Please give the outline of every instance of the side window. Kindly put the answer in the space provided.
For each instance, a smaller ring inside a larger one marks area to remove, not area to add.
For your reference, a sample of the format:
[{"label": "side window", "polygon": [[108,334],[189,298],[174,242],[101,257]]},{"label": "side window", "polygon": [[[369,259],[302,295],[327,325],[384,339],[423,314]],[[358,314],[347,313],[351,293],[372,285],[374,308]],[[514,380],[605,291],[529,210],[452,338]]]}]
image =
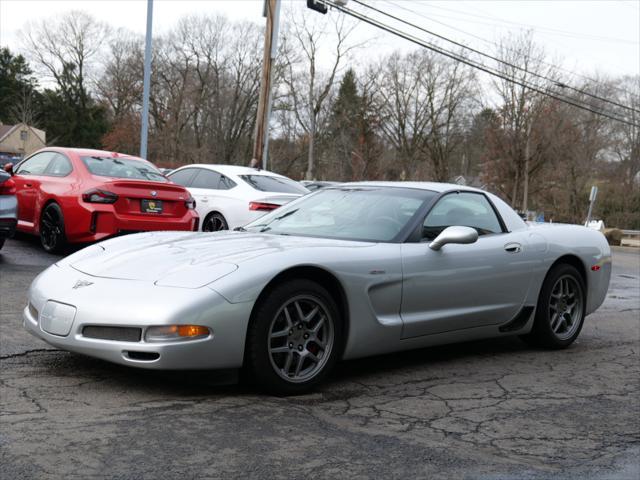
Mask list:
[{"label": "side window", "polygon": [[197,169],[193,168],[189,168],[181,170],[171,173],[168,177],[171,181],[182,186],[187,187],[191,186],[191,182],[194,176],[197,172]]},{"label": "side window", "polygon": [[219,184],[221,175],[217,172],[211,170],[205,169],[200,169],[197,175],[193,181],[191,186],[194,188],[211,189],[218,189]]},{"label": "side window", "polygon": [[59,177],[63,177],[69,175],[73,170],[70,160],[63,155],[56,152],[53,157],[44,173],[46,175],[54,176]]},{"label": "side window", "polygon": [[448,226],[468,226],[476,229],[480,235],[502,232],[501,225],[492,206],[484,195],[477,193],[462,192],[445,195],[431,210],[424,221],[422,237],[430,240],[435,238]]},{"label": "side window", "polygon": [[237,185],[234,181],[227,177],[223,175],[222,174],[220,178],[219,189],[224,190],[228,190],[233,188]]},{"label": "side window", "polygon": [[46,169],[51,159],[56,155],[55,152],[43,152],[35,155],[20,163],[15,171],[15,174],[20,175],[42,175]]}]

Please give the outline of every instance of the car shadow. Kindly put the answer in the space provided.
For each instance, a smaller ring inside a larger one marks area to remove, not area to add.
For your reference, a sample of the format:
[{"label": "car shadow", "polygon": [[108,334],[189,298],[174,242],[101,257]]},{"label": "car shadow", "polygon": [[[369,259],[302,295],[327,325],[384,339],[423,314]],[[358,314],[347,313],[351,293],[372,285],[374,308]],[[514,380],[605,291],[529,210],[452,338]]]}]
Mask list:
[{"label": "car shadow", "polygon": [[[146,395],[181,399],[205,397],[234,396],[264,396],[258,388],[243,380],[238,370],[213,371],[209,370],[190,371],[164,371],[136,369],[73,353],[56,351],[56,360],[48,363],[47,369],[54,375],[68,376],[71,371],[83,378],[88,377],[92,381],[104,383],[103,387],[109,389],[111,384],[115,392],[124,389]],[[515,337],[509,337],[431,347],[340,362],[326,380],[313,393],[289,398],[316,402],[329,401],[348,396],[361,394],[361,388],[351,389],[348,385],[357,385],[373,375],[393,378],[430,364],[437,364],[436,370],[429,373],[438,374],[443,363],[475,358],[502,356],[531,349]]]}]

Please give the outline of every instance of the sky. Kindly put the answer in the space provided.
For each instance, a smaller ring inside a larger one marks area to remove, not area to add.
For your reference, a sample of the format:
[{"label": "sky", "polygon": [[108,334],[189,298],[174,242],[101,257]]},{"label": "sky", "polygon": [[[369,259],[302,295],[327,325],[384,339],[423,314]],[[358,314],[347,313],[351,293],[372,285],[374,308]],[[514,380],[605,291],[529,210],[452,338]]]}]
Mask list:
[{"label": "sky", "polygon": [[[477,1],[365,0],[375,7],[480,50],[491,52],[499,38],[511,32],[532,29],[536,41],[544,47],[551,61],[570,72],[592,77],[597,72],[607,76],[640,75],[640,0],[580,1],[576,0],[530,1],[521,0]],[[83,10],[114,27],[123,27],[144,35],[147,0],[0,0],[0,45],[29,56],[29,52],[22,49],[18,34],[27,21],[47,19],[74,9]],[[189,14],[222,14],[233,20],[247,20],[262,24],[262,0],[154,0],[154,34],[161,34],[171,29],[180,17]],[[362,23],[355,34],[359,39],[371,39],[370,44],[357,56],[364,62],[395,50],[407,50],[417,48],[412,44]],[[296,9],[307,8],[304,0],[284,0],[283,15],[289,15]],[[346,6],[364,12],[368,10],[351,1]],[[328,15],[342,15],[336,11],[330,11]]]}]

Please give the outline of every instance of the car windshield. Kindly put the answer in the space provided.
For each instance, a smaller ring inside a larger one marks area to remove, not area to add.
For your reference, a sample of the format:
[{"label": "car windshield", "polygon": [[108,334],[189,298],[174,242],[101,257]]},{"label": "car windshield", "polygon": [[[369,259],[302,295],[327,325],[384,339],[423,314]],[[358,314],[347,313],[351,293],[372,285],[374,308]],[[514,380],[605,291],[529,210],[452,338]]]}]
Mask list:
[{"label": "car windshield", "polygon": [[410,221],[424,202],[434,197],[435,193],[425,190],[391,187],[351,187],[335,188],[329,187],[293,202],[247,225],[244,230],[286,235],[293,235],[380,242],[392,241]]},{"label": "car windshield", "polygon": [[288,178],[284,177],[268,175],[256,175],[251,174],[247,175],[240,175],[240,178],[250,185],[253,189],[260,191],[282,193],[299,194],[303,195],[309,193],[307,189],[298,183]]},{"label": "car windshield", "polygon": [[86,156],[81,158],[91,174],[105,177],[122,178],[140,180],[147,180],[159,182],[167,182],[169,181],[158,169],[148,162],[142,160],[126,157]]}]

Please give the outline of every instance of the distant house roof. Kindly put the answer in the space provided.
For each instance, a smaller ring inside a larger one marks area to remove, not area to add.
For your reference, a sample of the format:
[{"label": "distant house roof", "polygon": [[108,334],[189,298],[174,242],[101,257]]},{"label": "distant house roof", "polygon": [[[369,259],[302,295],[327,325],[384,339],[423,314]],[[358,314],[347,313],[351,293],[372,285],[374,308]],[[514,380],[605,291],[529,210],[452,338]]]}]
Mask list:
[{"label": "distant house roof", "polygon": [[9,135],[10,133],[17,125],[6,125],[0,124],[0,141],[2,141],[5,137]]}]

